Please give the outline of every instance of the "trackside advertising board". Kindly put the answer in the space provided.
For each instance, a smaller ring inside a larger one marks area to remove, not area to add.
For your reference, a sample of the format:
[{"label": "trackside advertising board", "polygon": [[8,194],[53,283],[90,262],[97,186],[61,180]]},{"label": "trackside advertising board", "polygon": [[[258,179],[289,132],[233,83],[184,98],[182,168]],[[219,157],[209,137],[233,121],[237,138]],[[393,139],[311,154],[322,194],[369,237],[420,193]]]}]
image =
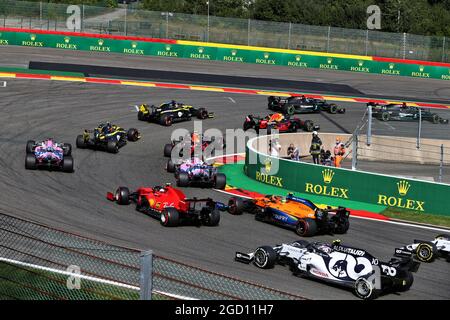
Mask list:
[{"label": "trackside advertising board", "polygon": [[246,155],[245,174],[249,177],[263,183],[306,194],[317,195],[346,200],[351,200],[418,212],[450,216],[450,185],[394,177],[311,164],[270,157],[257,152],[247,146]]},{"label": "trackside advertising board", "polygon": [[156,56],[176,58],[183,58],[241,63],[249,63],[267,65],[280,65],[295,68],[312,68],[330,70],[337,70],[364,73],[450,80],[450,64],[438,63],[423,61],[415,61],[352,55],[279,49],[195,42],[189,41],[103,35],[85,34],[70,32],[48,32],[37,30],[29,30],[0,28],[0,46],[11,45],[53,48],[69,50],[78,50],[146,56]]}]

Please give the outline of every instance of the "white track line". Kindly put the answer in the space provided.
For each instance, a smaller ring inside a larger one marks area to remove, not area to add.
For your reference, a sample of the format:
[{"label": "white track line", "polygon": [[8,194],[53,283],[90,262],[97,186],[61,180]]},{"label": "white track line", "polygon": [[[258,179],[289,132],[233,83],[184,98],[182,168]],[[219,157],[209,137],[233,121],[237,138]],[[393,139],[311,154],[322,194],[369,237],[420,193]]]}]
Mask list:
[{"label": "white track line", "polygon": [[227,97],[231,102],[236,103],[236,102],[233,98],[229,97]]},{"label": "white track line", "polygon": [[6,87],[7,86],[7,82],[6,81],[2,81],[1,83],[0,81],[0,87]]}]

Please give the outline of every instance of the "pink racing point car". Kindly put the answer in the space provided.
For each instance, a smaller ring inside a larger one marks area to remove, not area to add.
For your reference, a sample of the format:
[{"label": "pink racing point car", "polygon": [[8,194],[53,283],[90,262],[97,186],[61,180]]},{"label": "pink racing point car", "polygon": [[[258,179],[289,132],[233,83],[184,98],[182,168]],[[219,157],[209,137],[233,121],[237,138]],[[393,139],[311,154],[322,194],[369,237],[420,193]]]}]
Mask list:
[{"label": "pink racing point car", "polygon": [[71,153],[72,148],[70,144],[64,143],[57,143],[53,139],[49,138],[40,142],[32,140],[27,141],[26,150],[25,169],[34,170],[40,168],[45,168],[53,170],[61,170],[65,172],[73,172],[73,160]]}]

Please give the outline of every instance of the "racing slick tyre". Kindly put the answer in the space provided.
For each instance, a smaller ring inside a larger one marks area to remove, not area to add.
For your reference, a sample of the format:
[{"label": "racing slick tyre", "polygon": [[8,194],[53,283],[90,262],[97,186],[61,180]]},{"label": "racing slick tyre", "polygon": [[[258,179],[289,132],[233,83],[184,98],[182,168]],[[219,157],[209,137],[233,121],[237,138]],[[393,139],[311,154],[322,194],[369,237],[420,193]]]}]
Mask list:
[{"label": "racing slick tyre", "polygon": [[378,297],[380,292],[378,289],[375,289],[374,285],[371,281],[367,279],[367,276],[363,276],[361,277],[360,277],[356,280],[354,285],[354,289],[356,296],[362,299],[369,300],[374,299]]},{"label": "racing slick tyre", "polygon": [[27,155],[29,153],[33,153],[34,151],[35,142],[34,140],[31,140],[27,141],[26,150]]},{"label": "racing slick tyre", "polygon": [[226,183],[226,178],[225,174],[221,173],[217,173],[214,178],[214,188],[217,189],[221,189],[221,190],[225,189]]},{"label": "racing slick tyre", "polygon": [[143,121],[145,121],[145,117],[143,112],[141,111],[139,111],[138,114],[138,120]]},{"label": "racing slick tyre", "polygon": [[37,168],[35,156],[32,154],[28,154],[26,155],[25,164],[25,168],[29,170],[35,170]]},{"label": "racing slick tyre", "polygon": [[273,268],[277,260],[277,254],[273,248],[269,246],[264,246],[257,248],[254,253],[254,264],[259,268],[264,269],[268,269]]},{"label": "racing slick tyre", "polygon": [[289,131],[294,133],[298,131],[298,124],[294,122],[293,122],[290,129],[291,130]]},{"label": "racing slick tyre", "polygon": [[304,237],[309,237],[314,236],[317,232],[317,224],[315,220],[310,218],[305,218],[303,219],[299,219],[295,230],[298,235]]},{"label": "racing slick tyre", "polygon": [[112,153],[118,153],[119,149],[118,144],[117,146],[117,142],[113,141],[108,141],[107,144],[106,148],[107,152]]},{"label": "racing slick tyre", "polygon": [[188,187],[189,185],[189,178],[188,174],[184,172],[180,172],[180,173],[177,178],[177,186],[180,187]]},{"label": "racing slick tyre", "polygon": [[208,113],[206,109],[204,108],[199,108],[197,112],[197,115],[198,119],[204,119],[208,118]]},{"label": "racing slick tyre", "polygon": [[130,202],[130,192],[128,188],[126,187],[119,187],[116,191],[115,195],[115,199],[118,205],[128,205]]},{"label": "racing slick tyre", "polygon": [[69,156],[71,156],[72,149],[72,145],[68,143],[64,143],[63,146],[63,153],[64,157]]},{"label": "racing slick tyre", "polygon": [[424,262],[432,262],[437,254],[437,250],[436,246],[432,243],[425,242],[419,244],[416,249],[416,256],[419,261]]},{"label": "racing slick tyre", "polygon": [[434,114],[431,115],[431,119],[433,124],[437,124],[441,121],[439,121],[440,119],[439,115],[438,115],[434,113]]},{"label": "racing slick tyre", "polygon": [[312,121],[308,120],[307,119],[304,123],[304,130],[307,132],[312,132],[314,129],[314,125]]},{"label": "racing slick tyre", "polygon": [[350,223],[349,224],[349,220],[345,220],[341,222],[336,222],[334,233],[339,234],[344,234],[348,231]]},{"label": "racing slick tyre", "polygon": [[228,202],[228,212],[233,215],[238,215],[242,214],[245,210],[245,204],[243,199],[236,197],[231,197]]},{"label": "racing slick tyre", "polygon": [[134,128],[130,128],[127,132],[127,140],[130,141],[134,142],[138,140],[139,138],[139,134],[138,130]]},{"label": "racing slick tyre", "polygon": [[160,119],[160,124],[166,126],[171,126],[173,122],[173,120],[172,116],[167,115],[163,115]]},{"label": "racing slick tyre", "polygon": [[211,210],[213,211],[209,212],[202,222],[204,225],[209,226],[216,226],[219,224],[220,220],[220,212],[217,210]]},{"label": "racing slick tyre", "polygon": [[276,129],[274,125],[268,125],[267,128],[267,135],[271,135],[272,134],[272,130],[275,130]]},{"label": "racing slick tyre", "polygon": [[338,108],[336,104],[330,104],[329,113],[332,114],[336,114],[338,110]]},{"label": "racing slick tyre", "polygon": [[166,144],[164,147],[164,157],[171,157],[172,149],[173,149],[173,145],[171,144]]},{"label": "racing slick tyre", "polygon": [[381,120],[384,121],[389,121],[390,119],[390,114],[387,112],[383,112],[381,115]]},{"label": "racing slick tyre", "polygon": [[179,225],[180,220],[179,213],[177,209],[172,207],[167,207],[162,211],[160,221],[161,225],[165,226],[166,227],[175,227]]},{"label": "racing slick tyre", "polygon": [[76,139],[76,147],[79,148],[86,148],[86,146],[87,146],[83,137],[83,135],[78,135]]},{"label": "racing slick tyre", "polygon": [[292,115],[294,115],[295,111],[295,107],[294,106],[290,106],[286,105],[281,108],[283,114]]},{"label": "racing slick tyre", "polygon": [[62,168],[64,172],[73,172],[73,160],[72,156],[64,156],[62,164]]},{"label": "racing slick tyre", "polygon": [[174,173],[176,168],[175,165],[171,159],[169,159],[166,165],[166,168],[167,172]]},{"label": "racing slick tyre", "polygon": [[243,130],[246,131],[255,127],[254,123],[246,121],[247,122],[244,122],[243,126]]}]

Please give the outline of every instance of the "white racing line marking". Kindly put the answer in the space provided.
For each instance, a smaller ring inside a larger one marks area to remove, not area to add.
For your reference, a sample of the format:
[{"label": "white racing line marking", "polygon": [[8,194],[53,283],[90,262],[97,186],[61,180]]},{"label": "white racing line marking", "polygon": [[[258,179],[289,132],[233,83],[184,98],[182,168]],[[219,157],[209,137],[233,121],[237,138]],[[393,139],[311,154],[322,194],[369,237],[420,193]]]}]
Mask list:
[{"label": "white racing line marking", "polygon": [[236,103],[236,102],[233,98],[229,97],[227,97],[232,103]]},{"label": "white racing line marking", "polygon": [[[76,274],[71,272],[50,268],[23,262],[11,259],[0,257],[0,261],[32,268],[36,269],[60,274],[75,278],[89,280],[94,282],[98,282],[128,289],[136,291],[140,291],[140,287],[138,287],[114,281],[97,278],[90,276],[80,274]],[[178,299],[185,300],[197,300],[197,299],[190,297],[169,293],[161,291],[153,290],[154,293],[157,293]]]},{"label": "white racing line marking", "polygon": [[0,87],[6,87],[7,86],[7,82],[5,81],[1,81],[0,83]]},{"label": "white racing line marking", "polygon": [[[355,216],[350,216],[353,218],[362,219],[381,222],[397,225],[417,228],[436,231],[450,233],[450,230],[448,229],[436,227],[412,223],[396,221],[388,220],[381,220],[374,218]],[[206,159],[206,161],[211,160],[218,158],[230,157],[238,155],[246,155],[242,153],[235,153],[233,154],[226,155],[220,156],[216,156]],[[212,189],[215,190],[215,191],[234,196],[236,196],[237,195],[224,190],[216,189]],[[251,199],[251,197],[239,195],[239,197],[250,199]]]}]

